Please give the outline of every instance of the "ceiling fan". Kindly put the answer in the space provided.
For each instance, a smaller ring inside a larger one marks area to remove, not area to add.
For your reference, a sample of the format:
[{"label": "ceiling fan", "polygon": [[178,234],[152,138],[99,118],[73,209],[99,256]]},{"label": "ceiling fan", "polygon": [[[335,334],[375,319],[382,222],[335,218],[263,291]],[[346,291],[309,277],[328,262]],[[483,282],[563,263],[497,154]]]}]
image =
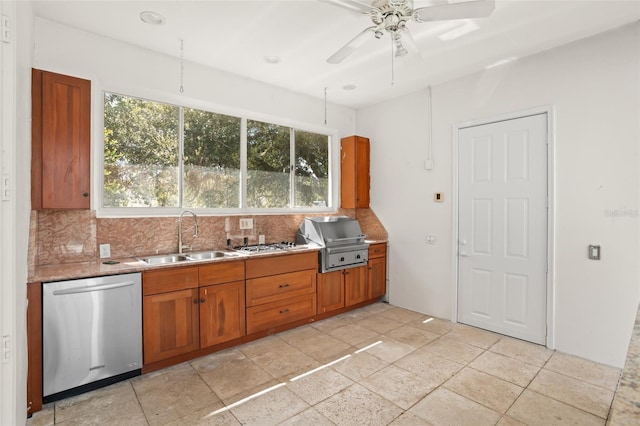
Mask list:
[{"label": "ceiling fan", "polygon": [[413,9],[413,0],[356,0],[324,0],[338,6],[369,15],[374,25],[369,27],[362,31],[330,57],[326,61],[331,64],[338,64],[352,54],[372,36],[378,39],[382,38],[385,32],[390,34],[395,48],[395,57],[405,56],[408,52],[407,47],[416,45],[406,25],[409,20],[420,23],[425,22],[486,17],[493,12],[495,5],[495,0],[478,0],[450,3],[446,0],[434,0],[430,6]]}]

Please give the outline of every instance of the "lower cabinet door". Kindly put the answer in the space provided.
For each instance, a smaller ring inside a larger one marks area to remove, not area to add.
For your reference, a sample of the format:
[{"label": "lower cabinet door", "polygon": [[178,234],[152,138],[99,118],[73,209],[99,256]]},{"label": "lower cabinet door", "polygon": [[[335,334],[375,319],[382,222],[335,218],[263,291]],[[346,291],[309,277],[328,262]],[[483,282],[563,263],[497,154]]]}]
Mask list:
[{"label": "lower cabinet door", "polygon": [[368,264],[368,284],[370,293],[369,295],[369,299],[375,299],[384,296],[386,292],[386,257],[379,257],[377,258],[369,259]]},{"label": "lower cabinet door", "polygon": [[330,312],[345,306],[345,297],[344,288],[343,271],[333,271],[335,272],[321,273],[317,275],[317,312],[320,313]]},{"label": "lower cabinet door", "polygon": [[360,267],[354,268],[344,270],[345,288],[345,302],[346,306],[351,306],[358,303],[363,302],[369,299],[369,294],[367,282],[368,277],[367,266]]},{"label": "lower cabinet door", "polygon": [[143,329],[144,351],[144,364],[151,363],[199,349],[199,317],[198,313],[199,299],[198,288],[165,293],[143,296]]},{"label": "lower cabinet door", "polygon": [[244,336],[246,332],[245,321],[245,285],[243,280],[229,283],[209,286],[200,288],[200,298],[199,302],[200,312],[200,344],[202,348]]}]

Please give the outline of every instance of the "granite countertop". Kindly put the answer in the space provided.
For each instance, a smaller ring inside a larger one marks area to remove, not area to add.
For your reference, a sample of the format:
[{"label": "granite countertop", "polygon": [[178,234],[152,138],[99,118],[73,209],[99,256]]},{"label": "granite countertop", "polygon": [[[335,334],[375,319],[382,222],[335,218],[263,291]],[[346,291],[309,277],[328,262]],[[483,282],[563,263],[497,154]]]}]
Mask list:
[{"label": "granite countertop", "polygon": [[[222,258],[199,260],[192,260],[173,263],[149,265],[138,258],[98,259],[93,261],[39,266],[29,273],[28,283],[57,281],[82,278],[129,273],[176,267],[184,267],[195,266],[204,264],[244,260],[257,257],[278,256],[314,251],[318,251],[319,247],[303,245],[292,249],[247,254],[234,251],[235,256]],[[105,264],[104,261],[115,261],[115,264]]]},{"label": "granite countertop", "polygon": [[627,354],[625,365],[615,394],[608,420],[607,425],[616,426],[637,426],[640,422],[640,307],[639,307]]}]

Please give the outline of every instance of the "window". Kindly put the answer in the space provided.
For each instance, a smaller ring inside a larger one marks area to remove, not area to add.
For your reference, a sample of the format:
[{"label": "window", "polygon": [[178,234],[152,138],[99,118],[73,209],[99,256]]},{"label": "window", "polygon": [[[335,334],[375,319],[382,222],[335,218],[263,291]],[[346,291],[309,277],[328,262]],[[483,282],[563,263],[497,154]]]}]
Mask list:
[{"label": "window", "polygon": [[192,109],[184,108],[184,136],[183,207],[196,208],[239,208],[240,202],[240,118],[233,117]]},{"label": "window", "polygon": [[[330,206],[329,136],[270,123],[109,93],[104,93],[104,163],[103,208],[147,207],[241,210],[296,209],[325,209]],[[246,123],[246,133],[242,134],[243,123]]]}]

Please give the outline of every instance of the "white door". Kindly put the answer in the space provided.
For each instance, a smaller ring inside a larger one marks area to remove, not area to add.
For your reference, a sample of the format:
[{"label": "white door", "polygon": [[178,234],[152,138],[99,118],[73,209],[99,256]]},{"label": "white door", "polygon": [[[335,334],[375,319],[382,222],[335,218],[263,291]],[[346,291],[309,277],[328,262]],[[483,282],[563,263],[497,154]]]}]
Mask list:
[{"label": "white door", "polygon": [[464,323],[544,345],[546,336],[547,208],[547,114],[539,114],[530,116],[460,129],[458,137],[458,321]]}]

